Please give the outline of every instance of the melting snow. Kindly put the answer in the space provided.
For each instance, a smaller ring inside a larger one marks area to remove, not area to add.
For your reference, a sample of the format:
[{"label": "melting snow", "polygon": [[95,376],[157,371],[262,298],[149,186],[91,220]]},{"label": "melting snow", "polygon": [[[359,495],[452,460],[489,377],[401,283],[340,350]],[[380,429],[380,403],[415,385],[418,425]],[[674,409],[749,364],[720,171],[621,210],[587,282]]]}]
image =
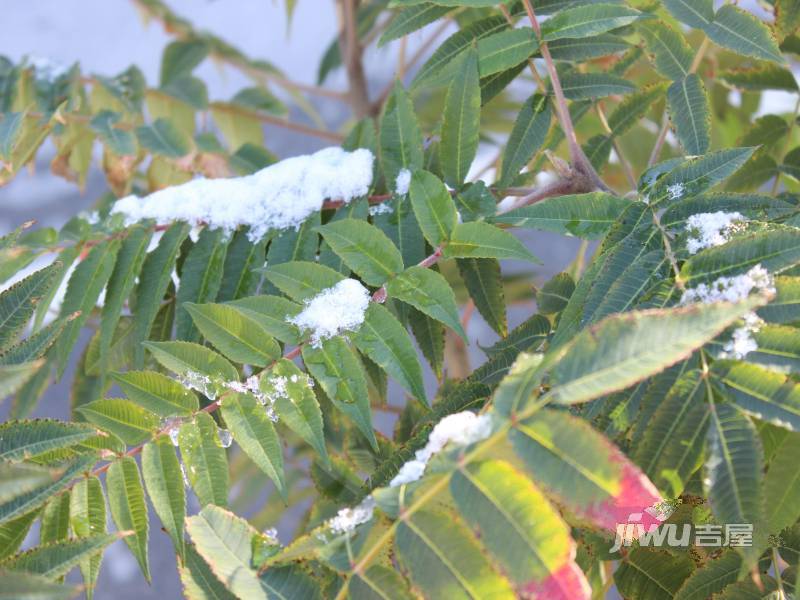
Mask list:
[{"label": "melting snow", "polygon": [[318,348],[322,341],[334,337],[344,331],[356,331],[364,321],[364,315],[370,300],[370,293],[361,283],[354,279],[344,279],[332,287],[324,290],[317,295],[306,301],[304,309],[294,317],[287,318],[288,322],[294,324],[302,330],[311,330],[311,345]]},{"label": "melting snow", "polygon": [[309,155],[298,156],[281,161],[248,176],[224,179],[195,179],[186,183],[157,191],[143,198],[128,196],[117,201],[112,208],[112,213],[124,214],[126,225],[145,219],[153,219],[162,224],[174,221],[186,221],[193,225],[201,224],[230,232],[241,226],[250,226],[249,237],[254,241],[263,237],[269,230],[298,227],[312,214],[321,209],[325,199],[336,199],[346,203],[368,193],[372,180],[374,156],[369,150],[361,148],[349,153],[337,147],[330,147]]},{"label": "melting snow", "polygon": [[403,196],[408,193],[412,174],[408,169],[401,169],[398,174],[396,178],[395,185],[395,194]]},{"label": "melting snow", "polygon": [[[760,293],[775,294],[774,279],[767,270],[759,264],[753,267],[746,273],[737,276],[727,277],[720,277],[710,284],[701,284],[694,288],[685,290],[681,300],[681,304],[687,304],[696,302],[709,303],[724,301],[729,302],[738,302],[744,300],[754,291]],[[729,358],[742,359],[749,353],[758,349],[758,345],[752,334],[758,331],[762,323],[761,319],[755,313],[751,312],[744,315],[745,325],[734,330],[731,340],[725,343],[719,358]]]},{"label": "melting snow", "polygon": [[690,216],[687,220],[686,229],[691,235],[687,240],[687,249],[690,254],[695,254],[700,250],[711,247],[721,245],[727,242],[730,234],[748,220],[738,212],[727,213],[722,211],[711,213],[701,213]]},{"label": "melting snow", "polygon": [[405,463],[390,483],[390,488],[415,481],[421,478],[427,464],[432,456],[443,449],[447,443],[452,443],[458,446],[465,446],[484,439],[491,434],[491,417],[487,415],[477,415],[469,411],[465,411],[447,416],[440,420],[431,432],[426,445],[415,453],[415,458]]}]

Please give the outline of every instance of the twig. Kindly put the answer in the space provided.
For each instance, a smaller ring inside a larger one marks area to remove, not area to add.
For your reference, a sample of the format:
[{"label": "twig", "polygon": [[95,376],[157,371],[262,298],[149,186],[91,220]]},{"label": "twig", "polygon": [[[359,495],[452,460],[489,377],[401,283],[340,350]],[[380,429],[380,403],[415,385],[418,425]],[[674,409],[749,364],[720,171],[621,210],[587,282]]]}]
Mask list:
[{"label": "twig", "polygon": [[516,209],[533,204],[550,197],[590,192],[595,189],[594,182],[590,180],[586,174],[573,170],[571,174],[568,174],[549,184],[543,186],[520,198],[497,213],[504,214]]},{"label": "twig", "polygon": [[540,41],[540,50],[549,74],[556,101],[555,106],[562,129],[567,140],[570,154],[570,159],[575,169],[581,172],[589,178],[595,187],[608,192],[609,189],[599,176],[583,151],[578,141],[557,71],[546,42],[542,38],[540,27],[530,0],[523,0],[523,4],[536,34]]},{"label": "twig", "polygon": [[610,136],[611,140],[612,146],[619,159],[632,190],[637,190],[637,183],[636,178],[630,163],[625,157],[620,148],[612,129],[610,127],[606,118],[604,111],[600,102],[596,103],[596,111],[603,127]]},{"label": "twig", "polygon": [[362,57],[363,50],[358,36],[356,12],[357,8],[357,0],[342,0],[342,27],[339,39],[340,52],[343,60],[349,83],[349,100],[354,113],[359,119],[371,114],[372,106],[369,100],[366,79],[364,72]]}]

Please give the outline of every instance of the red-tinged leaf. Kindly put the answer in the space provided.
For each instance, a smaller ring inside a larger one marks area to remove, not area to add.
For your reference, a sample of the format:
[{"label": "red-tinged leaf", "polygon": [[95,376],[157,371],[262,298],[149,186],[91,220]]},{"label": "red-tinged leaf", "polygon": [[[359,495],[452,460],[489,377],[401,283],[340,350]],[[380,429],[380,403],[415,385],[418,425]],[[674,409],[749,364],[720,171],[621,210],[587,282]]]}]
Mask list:
[{"label": "red-tinged leaf", "polygon": [[[616,462],[622,467],[622,478],[620,484],[620,492],[616,495],[597,505],[591,506],[587,511],[587,517],[595,523],[604,528],[615,530],[618,524],[634,521],[642,524],[645,531],[649,531],[650,527],[660,525],[661,521],[656,516],[656,512],[646,510],[665,501],[650,480],[626,457],[615,448],[612,454],[612,461]],[[636,515],[641,515],[638,521]]]},{"label": "red-tinged leaf", "polygon": [[583,572],[575,562],[574,558],[555,571],[543,581],[529,583],[521,590],[521,597],[534,598],[545,598],[549,600],[579,600],[591,598],[591,588]]},{"label": "red-tinged leaf", "polygon": [[584,421],[565,412],[546,409],[516,424],[509,435],[515,451],[525,462],[535,481],[577,515],[604,529],[615,531],[618,524],[633,522],[642,523],[645,531],[659,522],[647,509],[663,501],[656,488],[642,472],[610,441]]}]

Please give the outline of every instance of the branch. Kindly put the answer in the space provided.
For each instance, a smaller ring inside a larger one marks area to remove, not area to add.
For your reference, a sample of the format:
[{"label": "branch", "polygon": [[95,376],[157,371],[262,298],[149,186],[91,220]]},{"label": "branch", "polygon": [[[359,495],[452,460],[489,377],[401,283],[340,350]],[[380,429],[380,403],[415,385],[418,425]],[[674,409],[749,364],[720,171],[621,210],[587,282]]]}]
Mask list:
[{"label": "branch", "polygon": [[556,68],[546,42],[542,40],[540,27],[530,0],[522,0],[534,30],[540,41],[540,50],[546,65],[556,99],[555,106],[561,126],[567,140],[570,154],[570,159],[574,168],[590,179],[596,188],[606,191],[610,191],[589,161],[578,142],[567,104]]},{"label": "branch", "polygon": [[363,51],[358,35],[357,24],[357,0],[342,0],[342,27],[339,38],[340,53],[342,57],[346,71],[349,84],[349,100],[354,113],[360,119],[372,114],[372,106],[369,100],[366,78],[364,73],[362,57]]},{"label": "branch", "polygon": [[504,214],[516,209],[533,204],[550,197],[567,195],[591,192],[596,189],[594,182],[584,173],[573,169],[552,183],[543,186],[519,198],[513,203],[499,211],[498,214]]}]

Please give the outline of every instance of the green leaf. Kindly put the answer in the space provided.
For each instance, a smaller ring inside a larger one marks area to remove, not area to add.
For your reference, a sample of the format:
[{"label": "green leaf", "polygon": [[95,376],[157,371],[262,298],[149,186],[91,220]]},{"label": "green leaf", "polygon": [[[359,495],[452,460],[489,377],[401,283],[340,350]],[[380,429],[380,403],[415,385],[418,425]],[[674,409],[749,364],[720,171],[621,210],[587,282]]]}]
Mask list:
[{"label": "green leaf", "polygon": [[546,315],[559,313],[565,308],[575,288],[575,283],[571,276],[567,273],[560,273],[547,282],[536,293],[536,299],[538,312]]},{"label": "green leaf", "polygon": [[798,91],[798,84],[790,70],[772,63],[765,63],[755,67],[736,69],[729,69],[718,74],[719,78],[729,85],[743,90],[754,91],[761,91],[771,89],[776,89],[794,92]]},{"label": "green leaf", "polygon": [[372,302],[367,309],[364,322],[359,330],[350,336],[358,349],[383,369],[405,389],[423,403],[427,403],[422,377],[422,371],[413,345],[406,331],[400,323],[383,305]]},{"label": "green leaf", "polygon": [[84,455],[77,458],[73,461],[62,465],[64,471],[58,478],[21,495],[12,501],[0,504],[0,524],[4,524],[37,508],[65,488],[80,474],[90,468],[95,463],[96,459],[94,455]]},{"label": "green leaf", "polygon": [[458,188],[464,181],[477,152],[480,128],[480,113],[481,99],[478,66],[478,51],[471,47],[465,52],[459,69],[450,83],[445,101],[439,149],[440,161],[445,180],[451,187]]},{"label": "green leaf", "polygon": [[448,239],[457,221],[457,210],[449,192],[443,183],[434,175],[426,171],[421,170],[415,172],[412,176],[409,190],[411,203],[419,226],[428,241],[434,248]]},{"label": "green leaf", "polygon": [[582,38],[600,34],[632,23],[644,15],[637,10],[618,4],[604,3],[565,8],[542,24],[541,28],[543,41],[549,41],[567,38]]},{"label": "green leaf", "polygon": [[718,522],[723,524],[740,523],[754,524],[754,545],[740,549],[749,566],[755,564],[761,551],[757,542],[763,517],[763,451],[756,431],[750,419],[730,404],[715,404],[712,409],[707,441],[708,449],[703,483],[712,510]]},{"label": "green leaf", "polygon": [[164,50],[161,63],[160,74],[160,85],[164,86],[174,79],[189,75],[208,55],[210,48],[206,41],[198,39],[191,39],[172,42]]},{"label": "green leaf", "polygon": [[422,312],[412,307],[408,307],[406,316],[413,335],[421,351],[437,378],[441,378],[444,359],[445,329],[442,324],[432,319]]},{"label": "green leaf", "polygon": [[106,293],[101,314],[100,337],[100,349],[101,361],[106,364],[113,335],[119,321],[124,304],[132,292],[135,282],[141,270],[152,235],[152,230],[148,227],[132,227],[123,241],[120,248],[115,266],[108,282]]},{"label": "green leaf", "polygon": [[271,421],[267,416],[264,408],[252,395],[240,394],[232,394],[224,398],[221,408],[223,417],[234,438],[242,449],[253,461],[275,484],[283,499],[287,498],[281,443]]},{"label": "green leaf", "polygon": [[0,570],[0,577],[4,583],[0,593],[0,599],[7,600],[68,600],[75,597],[79,592],[79,588],[75,586],[70,586],[53,583],[45,578],[28,573],[24,573]]},{"label": "green leaf", "polygon": [[87,424],[64,422],[51,419],[21,420],[13,420],[0,424],[0,460],[9,461],[18,461],[55,450],[69,448],[82,442],[98,434],[97,429]]},{"label": "green leaf", "polygon": [[800,260],[800,231],[794,228],[785,227],[766,231],[762,231],[736,238],[724,245],[710,248],[698,253],[685,262],[681,269],[681,277],[690,288],[701,282],[714,280],[720,277],[739,274],[760,263],[766,269],[771,273],[779,273],[797,264]]},{"label": "green leaf", "polygon": [[186,550],[186,558],[178,568],[183,588],[184,595],[190,600],[237,600],[235,596],[219,581],[203,558],[198,553],[191,544]]},{"label": "green leaf", "polygon": [[343,219],[318,228],[325,240],[341,259],[369,285],[382,286],[389,278],[403,270],[403,262],[400,252],[381,230],[363,220]]},{"label": "green leaf", "polygon": [[235,367],[224,358],[209,348],[190,342],[174,341],[172,342],[148,342],[144,345],[161,365],[179,375],[185,375],[190,372],[198,373],[213,378],[221,377],[229,381],[240,379]]},{"label": "green leaf", "polygon": [[196,494],[201,505],[214,504],[221,506],[227,506],[229,482],[228,466],[225,451],[218,438],[217,426],[213,418],[205,412],[197,413],[194,421],[184,423],[180,428],[178,436],[181,453],[185,466],[187,476]]},{"label": "green leaf", "polygon": [[90,122],[91,128],[110,151],[119,156],[135,156],[137,151],[136,140],[130,131],[114,126],[123,119],[121,114],[108,110],[102,110],[93,117]]},{"label": "green leaf", "polygon": [[[93,476],[81,479],[73,486],[70,496],[70,526],[75,536],[83,538],[106,531],[106,503],[101,483],[97,477]],[[103,556],[99,554],[85,559],[80,563],[80,568],[87,591],[87,597],[91,600],[99,572]]]},{"label": "green leaf", "polygon": [[671,600],[682,584],[694,569],[694,564],[688,554],[673,555],[664,551],[652,550],[644,548],[637,548],[629,553],[614,574],[614,580],[620,593],[627,598],[645,598],[649,600]]},{"label": "green leaf", "polygon": [[676,363],[710,340],[752,308],[752,303],[724,304],[695,305],[676,309],[639,311],[608,317],[595,327],[583,331],[568,344],[560,348],[546,359],[557,361],[551,372],[551,397],[555,402],[569,404],[591,400],[605,394],[625,388]]},{"label": "green leaf", "polygon": [[664,0],[664,4],[668,11],[678,20],[694,28],[705,29],[714,19],[714,15],[713,0]]},{"label": "green leaf", "polygon": [[704,565],[696,569],[684,582],[674,596],[675,600],[704,600],[723,590],[729,584],[738,581],[742,563],[741,557],[734,551],[727,550],[720,557],[709,561]]},{"label": "green leaf", "polygon": [[705,32],[712,41],[741,55],[753,57],[782,64],[786,62],[780,51],[771,31],[766,25],[750,13],[737,7],[726,4],[717,11],[712,22],[704,27]]},{"label": "green leaf", "polygon": [[[400,574],[393,569],[377,564],[368,568],[365,573],[354,573],[349,580],[348,588],[349,596],[353,600],[409,600],[413,600],[411,592],[407,590],[407,584]],[[391,596],[389,596],[387,590],[391,590]]]},{"label": "green leaf", "polygon": [[189,137],[178,129],[172,121],[163,118],[159,118],[149,125],[144,125],[136,128],[136,135],[140,145],[154,154],[168,158],[177,159],[189,154],[191,150],[191,141]]},{"label": "green leaf", "polygon": [[711,123],[709,102],[708,97],[702,82],[698,75],[692,73],[672,84],[667,93],[667,102],[672,122],[676,130],[677,136],[687,154],[692,155],[704,154],[708,149],[710,142],[710,127]]},{"label": "green leaf", "polygon": [[704,401],[706,394],[706,383],[699,371],[693,370],[682,376],[659,403],[657,409],[650,419],[642,440],[635,449],[634,456],[637,463],[658,488],[667,492],[668,497],[677,497],[681,495],[689,478],[701,465],[709,419],[709,411]]},{"label": "green leaf", "polygon": [[256,570],[257,551],[266,544],[264,538],[244,520],[227,511],[215,506],[207,506],[198,515],[187,517],[187,529],[198,552],[205,560],[219,580],[225,582],[226,586],[236,597],[257,600],[279,600],[293,598],[307,598],[311,600],[321,600],[321,595],[314,582],[309,577],[293,567],[272,567],[259,576]]},{"label": "green leaf", "polygon": [[0,159],[10,163],[13,159],[14,151],[23,133],[23,125],[25,118],[25,112],[12,112],[5,113],[0,121]]},{"label": "green leaf", "polygon": [[659,180],[656,185],[656,196],[651,195],[651,203],[656,203],[670,197],[668,190],[672,185],[681,184],[683,192],[681,198],[689,197],[707,191],[737,171],[753,154],[755,148],[731,148],[709,153],[702,156],[688,159],[677,165]]},{"label": "green leaf", "polygon": [[501,188],[510,185],[513,180],[535,155],[544,142],[550,128],[552,113],[549,97],[534,93],[523,105],[516,119],[503,154],[502,168],[499,184]]},{"label": "green leaf", "polygon": [[471,47],[490,35],[509,28],[507,21],[501,16],[491,16],[474,22],[456,32],[443,42],[422,66],[412,82],[412,88],[419,88],[425,86],[433,86],[447,84],[451,81],[460,65],[457,59]]},{"label": "green leaf", "polygon": [[566,98],[570,100],[579,100],[592,99],[615,95],[622,95],[631,93],[636,91],[636,85],[618,76],[605,73],[580,73],[574,72],[564,75],[561,79],[562,90]]},{"label": "green leaf", "polygon": [[191,341],[197,341],[199,336],[192,323],[192,319],[188,313],[185,303],[190,302],[203,304],[215,300],[222,280],[223,267],[227,250],[227,242],[221,229],[213,230],[206,228],[200,233],[199,238],[188,253],[182,267],[180,281],[176,299],[177,307],[175,319],[176,325],[176,338]]},{"label": "green leaf", "polygon": [[309,384],[309,378],[290,360],[280,359],[269,372],[263,373],[260,379],[260,389],[270,398],[274,398],[274,409],[281,420],[294,432],[309,444],[320,456],[326,465],[329,460],[325,444],[322,416],[317,398]]},{"label": "green leaf", "polygon": [[603,34],[586,38],[567,38],[553,41],[548,43],[548,48],[553,60],[579,61],[611,55],[626,51],[631,47],[623,37],[611,34]]},{"label": "green leaf", "polygon": [[302,310],[299,305],[283,297],[266,295],[246,297],[227,304],[248,318],[255,321],[270,335],[287,344],[297,344],[300,338],[297,327],[287,322],[287,319],[296,316]]},{"label": "green leaf", "polygon": [[33,316],[36,305],[53,286],[57,274],[61,267],[61,263],[56,262],[32,274],[0,293],[0,350],[5,350],[15,341]]},{"label": "green leaf", "polygon": [[464,525],[450,515],[425,511],[418,511],[399,522],[395,542],[399,560],[408,572],[413,583],[429,598],[501,598],[514,596],[509,582],[495,573]]},{"label": "green leaf", "polygon": [[693,58],[693,51],[682,35],[664,22],[656,21],[650,21],[642,24],[638,29],[646,41],[648,49],[652,54],[655,68],[663,75],[674,81],[678,81],[689,75]]},{"label": "green leaf", "polygon": [[762,307],[757,311],[759,316],[768,322],[775,323],[789,323],[800,320],[800,278],[788,277],[777,277],[774,282],[776,294],[767,306]]},{"label": "green leaf", "polygon": [[262,266],[265,256],[265,240],[254,243],[248,239],[246,230],[240,228],[234,234],[226,253],[222,279],[216,299],[219,302],[229,301],[253,295],[258,285],[260,276],[253,269]]},{"label": "green leaf", "polygon": [[377,445],[372,424],[371,413],[367,384],[362,364],[358,357],[343,338],[335,337],[323,341],[317,349],[305,344],[302,349],[302,357],[308,371],[319,383],[325,393],[337,408],[351,419],[359,430],[377,451]]},{"label": "green leaf", "polygon": [[[0,559],[4,559],[9,556],[16,553],[19,549],[29,533],[35,519],[39,517],[40,511],[34,510],[6,523],[0,527]],[[29,491],[19,488],[24,492]],[[9,498],[4,498],[4,502]]]},{"label": "green leaf", "polygon": [[[47,351],[56,341],[69,321],[71,316],[54,321],[19,343],[11,347],[0,355],[0,366],[22,365],[26,363],[39,364],[38,359],[42,358]],[[0,390],[0,397],[6,396]]]},{"label": "green leaf", "polygon": [[[0,502],[4,503],[29,492],[36,488],[48,483],[60,475],[60,471],[28,463],[14,464],[3,461],[0,465]],[[0,554],[5,548],[0,546]]]},{"label": "green leaf", "polygon": [[60,541],[67,539],[69,532],[69,514],[70,494],[68,491],[51,499],[45,506],[42,512],[40,523],[40,544],[42,545]]},{"label": "green leaf", "polygon": [[378,43],[378,48],[393,40],[398,39],[423,27],[426,25],[435,21],[449,12],[452,9],[449,7],[426,3],[404,9],[397,13],[391,20],[381,36]]},{"label": "green leaf", "polygon": [[389,296],[410,304],[422,312],[439,321],[457,333],[467,342],[466,335],[461,325],[454,295],[450,286],[442,275],[432,270],[413,265],[387,283],[386,289]]},{"label": "green leaf", "polygon": [[238,363],[264,367],[280,356],[281,350],[278,345],[257,322],[249,318],[231,306],[220,304],[194,304],[188,303],[183,306],[189,312],[202,335],[231,360]]},{"label": "green leaf", "polygon": [[797,461],[797,453],[800,448],[800,434],[792,433],[787,436],[781,446],[780,450],[770,462],[768,471],[764,479],[764,497],[766,501],[765,519],[769,533],[776,534],[795,523],[800,515],[800,507],[796,501],[797,496],[800,491],[800,466]]},{"label": "green leaf", "polygon": [[514,259],[532,262],[540,262],[518,239],[511,234],[490,224],[482,222],[460,223],[454,228],[449,242],[444,246],[443,255],[448,258],[485,258]]},{"label": "green leaf", "polygon": [[119,531],[132,531],[133,535],[124,538],[126,543],[135,557],[146,579],[150,581],[149,565],[147,547],[149,532],[148,516],[143,487],[136,461],[131,457],[126,456],[113,461],[107,473],[106,482],[109,505],[112,517]]},{"label": "green leaf", "polygon": [[728,392],[733,402],[744,412],[756,418],[775,424],[792,431],[800,431],[800,385],[784,374],[755,365],[740,362],[724,361],[716,361],[712,367],[712,375]]},{"label": "green leaf", "polygon": [[135,294],[134,326],[135,330],[135,364],[139,369],[144,363],[144,350],[141,343],[148,339],[153,324],[156,318],[164,296],[171,281],[171,277],[181,245],[188,235],[190,227],[185,223],[175,223],[163,235],[156,249],[147,255],[142,268]]},{"label": "green leaf", "polygon": [[145,409],[162,417],[170,417],[178,415],[185,416],[192,414],[199,408],[198,400],[195,394],[173,379],[157,372],[149,371],[131,371],[124,373],[115,373],[111,376],[130,399]]},{"label": "green leaf", "polygon": [[610,229],[624,209],[631,204],[629,200],[601,192],[594,192],[585,194],[560,196],[546,199],[540,202],[513,210],[507,213],[490,218],[491,223],[501,224],[550,231],[564,235],[570,235],[587,239],[596,239],[602,237]]},{"label": "green leaf", "polygon": [[[534,585],[542,582],[567,564],[572,562],[573,545],[568,527],[543,495],[528,478],[504,461],[489,460],[459,468],[451,478],[450,489],[462,516],[470,526],[481,532],[481,541],[516,586]],[[565,597],[569,590],[563,590]]]},{"label": "green leaf", "polygon": [[402,169],[416,170],[423,166],[423,143],[422,136],[411,99],[398,79],[391,94],[384,105],[384,111],[381,117],[379,137],[380,151],[380,162],[386,180],[391,186],[396,180],[397,176]]},{"label": "green leaf", "polygon": [[142,452],[142,470],[146,488],[154,509],[171,539],[177,554],[185,561],[185,547],[183,529],[186,510],[186,495],[181,466],[172,443],[167,437],[162,436],[155,440],[145,445]]},{"label": "green leaf", "polygon": [[98,553],[121,536],[120,534],[102,534],[70,540],[66,540],[40,546],[4,561],[0,567],[10,570],[37,574],[47,579],[56,579],[64,575],[84,560],[89,558]]},{"label": "green leaf", "polygon": [[493,34],[480,40],[477,45],[480,77],[483,78],[496,73],[504,71],[516,66],[525,61],[538,50],[538,42],[534,33],[530,27],[522,27]]},{"label": "green leaf", "polygon": [[[265,277],[282,292],[297,302],[310,298],[331,287],[345,278],[342,274],[328,267],[311,262],[299,261],[292,261],[273,266],[269,266],[264,269]],[[279,305],[274,310],[283,310],[283,306]]]},{"label": "green leaf", "polygon": [[159,417],[130,401],[116,398],[104,398],[81,405],[76,410],[90,422],[112,433],[129,445],[136,445],[151,437],[158,428],[159,424]]},{"label": "green leaf", "polygon": [[507,333],[507,320],[503,284],[499,262],[495,259],[470,259],[457,259],[459,271],[471,298],[475,303],[476,307],[489,326],[503,338]]}]

